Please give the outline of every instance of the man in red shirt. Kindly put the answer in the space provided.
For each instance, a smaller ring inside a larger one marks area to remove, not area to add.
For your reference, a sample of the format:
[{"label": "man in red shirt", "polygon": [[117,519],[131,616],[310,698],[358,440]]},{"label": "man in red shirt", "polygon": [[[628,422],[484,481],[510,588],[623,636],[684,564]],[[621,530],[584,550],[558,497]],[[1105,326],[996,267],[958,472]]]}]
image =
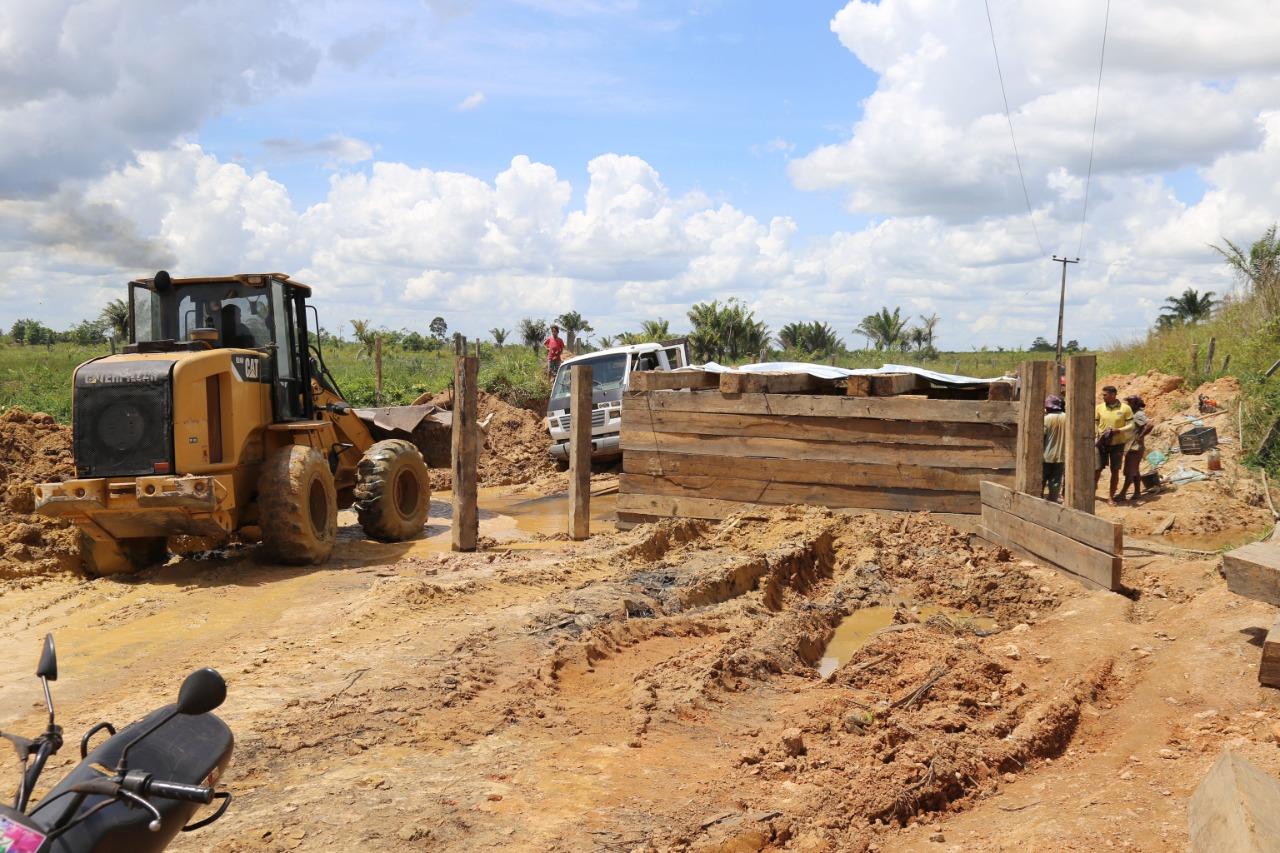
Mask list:
[{"label": "man in red shirt", "polygon": [[544,342],[547,352],[547,371],[549,376],[555,376],[560,366],[565,343],[559,336],[559,328],[556,324],[550,327],[550,336]]}]

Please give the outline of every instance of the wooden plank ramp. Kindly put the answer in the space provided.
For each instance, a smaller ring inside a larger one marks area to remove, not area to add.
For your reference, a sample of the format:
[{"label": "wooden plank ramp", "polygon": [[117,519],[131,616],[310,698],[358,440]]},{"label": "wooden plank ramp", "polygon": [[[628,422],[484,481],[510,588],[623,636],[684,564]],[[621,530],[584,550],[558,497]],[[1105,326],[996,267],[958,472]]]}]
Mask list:
[{"label": "wooden plank ramp", "polygon": [[1274,605],[1280,605],[1280,542],[1261,540],[1230,551],[1223,555],[1222,569],[1229,590],[1242,596]]},{"label": "wooden plank ramp", "polygon": [[996,543],[1018,549],[1070,575],[1090,588],[1119,591],[1123,549],[1122,526],[1087,513],[1050,503],[1039,498],[1019,493],[999,483],[984,482],[981,486],[982,537]]}]

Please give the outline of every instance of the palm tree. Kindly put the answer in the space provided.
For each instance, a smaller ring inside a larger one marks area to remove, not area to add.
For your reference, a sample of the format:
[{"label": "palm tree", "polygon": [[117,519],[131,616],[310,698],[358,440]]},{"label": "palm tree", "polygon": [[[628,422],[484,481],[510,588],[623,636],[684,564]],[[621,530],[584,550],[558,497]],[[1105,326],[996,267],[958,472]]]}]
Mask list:
[{"label": "palm tree", "polygon": [[825,356],[842,348],[844,343],[838,338],[834,329],[824,322],[790,322],[779,331],[778,338],[784,349],[817,356]]},{"label": "palm tree", "polygon": [[368,320],[350,319],[353,330],[353,334],[361,345],[358,357],[371,357],[374,351],[377,333]]},{"label": "palm tree", "polygon": [[896,306],[891,315],[887,307],[883,307],[879,312],[866,316],[853,331],[864,336],[878,350],[886,350],[896,348],[902,343],[906,325],[905,321],[901,316],[901,309]]},{"label": "palm tree", "polygon": [[600,335],[597,339],[598,344],[601,349],[607,349],[613,347],[615,344],[615,337],[608,335]]},{"label": "palm tree", "polygon": [[567,334],[566,346],[571,352],[574,351],[578,333],[582,332],[590,333],[594,331],[590,324],[576,311],[569,311],[560,315],[555,321]]},{"label": "palm tree", "polygon": [[660,342],[670,337],[669,322],[660,318],[656,320],[646,320],[641,325],[640,334],[646,341],[655,342]]},{"label": "palm tree", "polygon": [[124,300],[119,298],[109,302],[103,309],[99,317],[113,331],[116,338],[122,340],[128,335],[128,322],[129,308]]},{"label": "palm tree", "polygon": [[731,298],[722,306],[716,301],[694,304],[687,315],[693,327],[688,340],[696,358],[704,360],[713,358],[722,361],[733,361],[754,355],[768,346],[771,336],[765,323],[755,320],[754,313],[746,305],[735,298]]},{"label": "palm tree", "polygon": [[1252,292],[1262,298],[1264,306],[1270,314],[1280,312],[1280,238],[1277,234],[1277,225],[1273,224],[1251,245],[1248,255],[1238,246],[1226,238],[1227,250],[1211,244],[1211,248],[1221,254],[1240,279],[1247,283]]},{"label": "palm tree", "polygon": [[1207,292],[1202,295],[1197,293],[1194,289],[1188,288],[1179,297],[1170,297],[1165,300],[1166,305],[1162,310],[1162,315],[1170,318],[1166,327],[1184,322],[1194,324],[1210,316],[1214,305],[1213,292]]},{"label": "palm tree", "polygon": [[925,335],[924,348],[933,349],[934,343],[935,330],[937,325],[940,321],[940,317],[935,312],[928,316],[920,315],[922,323],[921,328]]},{"label": "palm tree", "polygon": [[493,339],[496,346],[501,347],[504,345],[505,341],[509,334],[508,330],[501,328],[494,328],[488,331]]},{"label": "palm tree", "polygon": [[546,338],[548,330],[545,320],[537,320],[530,318],[524,318],[519,322],[518,329],[522,342],[531,347],[532,351],[536,354],[538,348]]}]

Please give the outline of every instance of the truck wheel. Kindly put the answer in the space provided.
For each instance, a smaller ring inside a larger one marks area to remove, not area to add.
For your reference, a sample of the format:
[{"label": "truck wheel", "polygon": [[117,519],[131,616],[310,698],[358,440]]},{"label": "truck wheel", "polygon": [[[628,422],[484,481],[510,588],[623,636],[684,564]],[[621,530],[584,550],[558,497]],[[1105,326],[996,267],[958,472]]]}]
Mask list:
[{"label": "truck wheel", "polygon": [[431,489],[428,470],[421,454],[413,444],[404,440],[392,439],[378,442],[366,451],[358,465],[354,508],[362,528],[370,538],[381,541],[405,541],[422,533],[429,509]]},{"label": "truck wheel", "polygon": [[80,553],[86,575],[96,577],[117,574],[130,574],[151,566],[164,563],[167,557],[166,540],[162,537],[133,538],[99,542],[81,531],[80,536]]},{"label": "truck wheel", "polygon": [[333,476],[323,456],[314,449],[298,445],[292,445],[276,450],[267,461],[260,475],[258,489],[259,511],[264,555],[270,560],[291,565],[303,565],[321,562],[328,558],[334,546],[337,530],[337,500]]},{"label": "truck wheel", "polygon": [[569,460],[556,458],[554,461],[555,467],[558,472],[566,472],[569,470],[570,464]]}]

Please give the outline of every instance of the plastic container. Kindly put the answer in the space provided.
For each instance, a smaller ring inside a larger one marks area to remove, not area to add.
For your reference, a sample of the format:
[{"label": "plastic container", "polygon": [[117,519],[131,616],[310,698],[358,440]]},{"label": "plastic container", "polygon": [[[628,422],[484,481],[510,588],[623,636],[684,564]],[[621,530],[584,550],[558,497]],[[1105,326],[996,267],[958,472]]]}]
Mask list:
[{"label": "plastic container", "polygon": [[1210,471],[1218,471],[1222,470],[1220,454],[1216,447],[1209,450],[1206,455],[1207,466]]},{"label": "plastic container", "polygon": [[1218,441],[1215,427],[1196,427],[1183,433],[1178,436],[1179,447],[1182,453],[1193,455],[1202,453],[1217,446]]}]

